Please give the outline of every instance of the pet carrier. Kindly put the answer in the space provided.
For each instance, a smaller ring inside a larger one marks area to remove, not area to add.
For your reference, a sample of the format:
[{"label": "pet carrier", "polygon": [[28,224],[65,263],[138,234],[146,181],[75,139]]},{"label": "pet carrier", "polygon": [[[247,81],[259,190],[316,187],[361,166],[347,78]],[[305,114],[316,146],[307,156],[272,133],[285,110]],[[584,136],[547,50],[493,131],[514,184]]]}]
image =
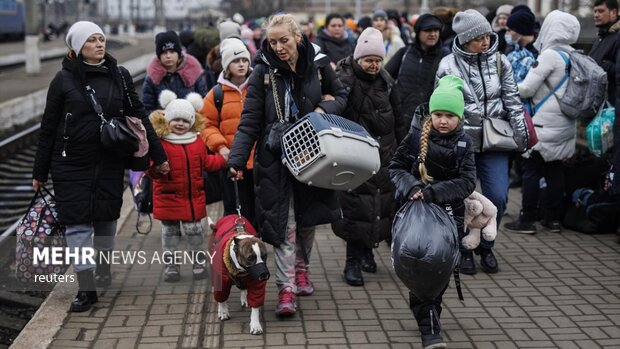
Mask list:
[{"label": "pet carrier", "polygon": [[374,175],[380,169],[379,144],[362,126],[350,120],[335,115],[312,112],[302,118],[282,135],[282,146],[283,162],[298,181],[309,185],[334,190],[347,190],[354,189]]}]

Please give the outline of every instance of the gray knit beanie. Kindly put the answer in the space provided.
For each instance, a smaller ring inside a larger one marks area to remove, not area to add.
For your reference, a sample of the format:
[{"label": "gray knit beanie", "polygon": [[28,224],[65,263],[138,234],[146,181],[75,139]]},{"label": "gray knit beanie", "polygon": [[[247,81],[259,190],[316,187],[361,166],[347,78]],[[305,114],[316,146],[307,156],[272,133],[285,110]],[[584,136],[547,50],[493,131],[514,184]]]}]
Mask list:
[{"label": "gray knit beanie", "polygon": [[457,34],[458,40],[461,45],[465,44],[470,41],[484,34],[491,33],[492,29],[490,24],[484,16],[477,11],[470,8],[469,10],[458,12],[453,19],[452,28]]}]

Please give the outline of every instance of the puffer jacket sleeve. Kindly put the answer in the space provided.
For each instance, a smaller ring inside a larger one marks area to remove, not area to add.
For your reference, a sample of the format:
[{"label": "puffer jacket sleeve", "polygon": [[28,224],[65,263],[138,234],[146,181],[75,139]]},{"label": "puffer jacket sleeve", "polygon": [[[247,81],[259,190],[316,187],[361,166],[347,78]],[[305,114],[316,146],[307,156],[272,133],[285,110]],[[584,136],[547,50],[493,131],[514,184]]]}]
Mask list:
[{"label": "puffer jacket sleeve", "polygon": [[151,78],[147,76],[143,84],[142,93],[142,100],[145,108],[147,112],[151,112],[155,110],[159,109],[158,97],[156,91],[154,83]]},{"label": "puffer jacket sleeve", "polygon": [[406,200],[414,188],[422,189],[425,185],[411,173],[412,166],[414,165],[414,160],[411,155],[411,151],[409,145],[409,140],[411,136],[410,132],[403,140],[398,147],[388,167],[390,178],[396,189],[396,200]]},{"label": "puffer jacket sleeve", "polygon": [[168,160],[158,137],[148,117],[148,114],[136,91],[131,74],[123,67],[119,67],[121,73],[126,84],[125,98],[128,99],[129,105],[130,115],[140,118],[147,132],[147,137],[149,144],[149,156],[153,161],[155,165],[159,165]]},{"label": "puffer jacket sleeve", "polygon": [[430,190],[432,193],[433,202],[439,204],[447,204],[464,200],[466,198],[474,191],[476,184],[476,170],[474,153],[470,144],[460,164],[458,177],[450,180],[434,182],[427,188],[424,190]]},{"label": "puffer jacket sleeve", "polygon": [[200,112],[206,119],[206,128],[201,133],[201,137],[207,146],[211,151],[218,152],[223,147],[227,145],[227,142],[219,127],[221,118],[213,100],[213,91],[209,91],[204,99],[203,106]]},{"label": "puffer jacket sleeve", "polygon": [[511,63],[505,55],[501,54],[500,56],[502,68],[501,84],[502,94],[502,98],[505,110],[507,111],[508,119],[515,133],[514,138],[518,146],[517,151],[524,152],[527,148],[528,141],[527,130],[524,117],[523,108],[523,104],[519,96],[519,91],[517,85],[514,80],[513,72]]},{"label": "puffer jacket sleeve", "polygon": [[229,156],[228,162],[228,166],[240,169],[244,169],[252,149],[261,132],[265,125],[265,118],[264,114],[266,99],[266,93],[264,83],[264,78],[267,68],[262,64],[258,64],[248,79],[248,87],[245,102],[240,121]]},{"label": "puffer jacket sleeve", "polygon": [[325,113],[340,115],[345,111],[347,104],[347,92],[329,63],[321,68],[321,74],[324,76],[321,84],[322,94],[330,94],[336,99],[332,101],[322,101],[317,105],[327,112]]},{"label": "puffer jacket sleeve", "polygon": [[405,53],[408,49],[408,47],[407,46],[398,50],[385,66],[384,68],[390,75],[394,80],[398,79],[398,75],[401,65],[403,57]]},{"label": "puffer jacket sleeve", "polygon": [[46,182],[48,178],[57,129],[60,121],[64,103],[62,92],[62,72],[58,72],[50,84],[47,95],[45,108],[41,123],[38,142],[33,171],[33,178],[41,182]]},{"label": "puffer jacket sleeve", "polygon": [[441,60],[436,73],[435,82],[436,82],[441,78],[446,75],[450,74],[451,66],[451,62],[453,62],[456,58],[453,53],[448,55]]},{"label": "puffer jacket sleeve", "polygon": [[207,93],[209,90],[207,86],[206,78],[204,73],[201,73],[194,85],[194,91],[199,94],[200,94],[201,97],[205,97]]},{"label": "puffer jacket sleeve", "polygon": [[395,128],[394,130],[396,138],[397,143],[401,144],[400,143],[406,136],[408,131],[407,126],[411,123],[410,120],[406,120],[405,116],[402,111],[401,106],[400,94],[398,92],[394,87],[391,89],[390,98],[390,102],[393,111],[395,123]]}]

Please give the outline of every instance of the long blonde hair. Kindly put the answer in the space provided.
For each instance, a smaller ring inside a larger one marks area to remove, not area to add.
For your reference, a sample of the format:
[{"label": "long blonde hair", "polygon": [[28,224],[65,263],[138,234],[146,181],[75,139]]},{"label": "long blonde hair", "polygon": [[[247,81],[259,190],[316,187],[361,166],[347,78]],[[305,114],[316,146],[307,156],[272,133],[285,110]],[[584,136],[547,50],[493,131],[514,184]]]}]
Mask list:
[{"label": "long blonde hair", "polygon": [[429,175],[425,163],[426,158],[428,150],[428,142],[430,134],[432,127],[432,118],[429,116],[425,121],[423,125],[422,131],[420,137],[420,147],[418,159],[419,159],[418,171],[419,171],[423,183],[427,184],[433,181],[433,177]]}]

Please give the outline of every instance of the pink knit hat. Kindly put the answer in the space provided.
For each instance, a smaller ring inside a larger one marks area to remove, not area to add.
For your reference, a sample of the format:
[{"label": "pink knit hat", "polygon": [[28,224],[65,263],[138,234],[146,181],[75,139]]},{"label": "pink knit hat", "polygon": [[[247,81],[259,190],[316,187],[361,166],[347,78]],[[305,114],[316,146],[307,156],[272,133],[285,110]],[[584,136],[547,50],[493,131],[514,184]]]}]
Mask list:
[{"label": "pink knit hat", "polygon": [[356,60],[363,57],[372,55],[377,56],[384,58],[385,56],[385,48],[383,44],[383,37],[381,31],[371,27],[367,27],[361,34],[358,39],[356,47],[353,56]]}]

